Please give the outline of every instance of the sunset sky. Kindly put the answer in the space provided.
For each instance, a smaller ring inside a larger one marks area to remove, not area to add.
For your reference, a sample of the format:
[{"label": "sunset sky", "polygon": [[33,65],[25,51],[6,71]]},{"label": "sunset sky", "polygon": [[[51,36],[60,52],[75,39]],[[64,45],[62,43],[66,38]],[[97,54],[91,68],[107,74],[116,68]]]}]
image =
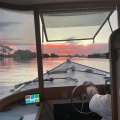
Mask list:
[{"label": "sunset sky", "polygon": [[44,46],[43,49],[44,53],[48,53],[49,54],[53,53],[61,55],[69,55],[67,54],[72,55],[78,54],[81,55],[86,55],[96,53],[103,53],[108,52],[108,44],[93,44],[85,46],[83,45],[75,45],[65,44],[57,45],[59,44],[50,45],[52,44],[48,44]]},{"label": "sunset sky", "polygon": [[[34,52],[36,51],[35,42],[34,22],[33,12],[29,12],[29,14],[18,12],[16,12],[4,10],[1,9],[0,12],[0,45],[5,45],[10,47],[14,49],[14,50],[21,49],[28,49]],[[57,42],[49,43],[48,43],[44,41],[43,46],[43,53],[47,53],[49,54],[53,53],[61,55],[65,55],[69,54],[73,55],[75,54],[86,55],[94,53],[103,53],[108,52],[108,42],[111,31],[107,22],[105,25],[96,37],[95,39],[95,43],[93,44],[91,40],[83,41],[72,41],[56,43]],[[112,24],[113,29],[114,31],[117,27],[116,17],[116,13],[115,11],[113,15],[112,15],[110,20]],[[88,26],[88,31],[86,31],[88,34],[90,30],[91,31]],[[54,36],[53,34],[52,36]]]},{"label": "sunset sky", "polygon": [[[82,45],[68,44],[62,43],[60,44],[48,44],[42,45],[42,50],[44,54],[51,54],[53,53],[59,55],[73,55],[77,54],[82,55],[87,55],[95,53],[104,53],[108,52],[108,44],[96,44]],[[36,48],[35,45],[16,45],[18,46],[14,45],[9,45],[10,47],[14,49],[14,51],[20,49],[26,50],[26,49],[30,50],[34,52],[36,52]]]}]

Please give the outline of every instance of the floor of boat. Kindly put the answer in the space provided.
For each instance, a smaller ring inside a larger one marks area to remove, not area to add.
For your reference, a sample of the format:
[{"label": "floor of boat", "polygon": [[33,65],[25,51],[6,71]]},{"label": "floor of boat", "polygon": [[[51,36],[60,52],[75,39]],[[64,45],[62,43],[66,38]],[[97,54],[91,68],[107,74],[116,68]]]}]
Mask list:
[{"label": "floor of boat", "polygon": [[[81,114],[75,111],[70,103],[66,103],[68,104],[55,104],[54,107],[54,120],[101,120],[101,116],[99,116],[99,115],[95,113],[87,114]],[[85,104],[83,111],[89,112],[90,110],[89,109],[89,105],[87,104]],[[79,103],[74,104],[77,106],[75,107],[81,108],[81,104]]]}]

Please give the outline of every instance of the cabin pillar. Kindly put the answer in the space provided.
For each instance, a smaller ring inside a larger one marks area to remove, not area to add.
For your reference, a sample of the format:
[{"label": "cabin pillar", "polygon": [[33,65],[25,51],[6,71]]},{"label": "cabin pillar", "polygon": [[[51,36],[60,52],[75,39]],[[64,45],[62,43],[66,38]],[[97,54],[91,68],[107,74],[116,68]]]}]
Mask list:
[{"label": "cabin pillar", "polygon": [[44,87],[43,72],[42,57],[42,51],[41,44],[40,29],[40,24],[39,15],[39,11],[37,10],[34,11],[34,15],[35,29],[36,43],[37,54],[37,58],[38,70],[38,80],[39,84],[40,94],[41,99],[44,99]]},{"label": "cabin pillar", "polygon": [[117,6],[117,10],[118,12],[117,11],[118,17],[118,28],[120,28],[120,5]]}]

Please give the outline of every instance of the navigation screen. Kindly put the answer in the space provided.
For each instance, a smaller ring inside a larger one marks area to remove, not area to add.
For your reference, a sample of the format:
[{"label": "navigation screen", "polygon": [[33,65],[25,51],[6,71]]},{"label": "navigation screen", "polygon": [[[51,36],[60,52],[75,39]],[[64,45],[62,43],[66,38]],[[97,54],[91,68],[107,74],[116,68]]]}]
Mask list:
[{"label": "navigation screen", "polygon": [[38,94],[32,94],[30,95],[26,95],[25,98],[25,102],[26,104],[39,103],[40,101],[40,95]]}]

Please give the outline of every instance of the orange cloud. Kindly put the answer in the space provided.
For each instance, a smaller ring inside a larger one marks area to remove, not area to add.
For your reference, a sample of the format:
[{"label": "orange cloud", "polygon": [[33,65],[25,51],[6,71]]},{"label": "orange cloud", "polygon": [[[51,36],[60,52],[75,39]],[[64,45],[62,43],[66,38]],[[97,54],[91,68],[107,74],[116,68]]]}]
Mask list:
[{"label": "orange cloud", "polygon": [[61,55],[69,55],[67,54],[73,55],[78,54],[82,55],[86,55],[94,53],[103,53],[108,52],[108,45],[106,44],[93,44],[85,46],[81,45],[74,45],[70,44],[72,45],[68,44],[70,45],[66,44],[59,44],[61,45],[55,44],[47,44],[43,45],[43,53],[45,53],[49,54],[53,53]]}]

